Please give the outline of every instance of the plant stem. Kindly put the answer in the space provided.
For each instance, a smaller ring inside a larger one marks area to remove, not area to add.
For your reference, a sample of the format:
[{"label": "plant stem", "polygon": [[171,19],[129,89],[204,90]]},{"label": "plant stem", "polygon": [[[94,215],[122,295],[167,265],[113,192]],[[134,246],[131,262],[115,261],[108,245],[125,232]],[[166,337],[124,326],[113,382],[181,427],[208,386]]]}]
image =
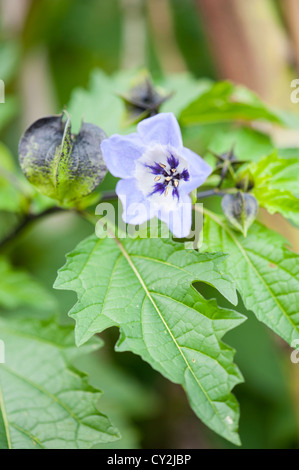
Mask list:
[{"label": "plant stem", "polygon": [[[221,191],[216,188],[210,190],[199,192],[197,194],[198,199],[200,199],[213,196],[224,196],[226,193],[226,191]],[[115,199],[117,199],[117,194],[113,191],[106,191],[108,192],[103,193],[101,200],[98,202],[103,202]]]},{"label": "plant stem", "polygon": [[64,211],[64,209],[57,207],[53,207],[51,208],[46,210],[38,214],[34,214],[28,213],[17,227],[10,233],[0,241],[0,250],[1,250],[5,247],[27,227],[33,222],[42,218],[43,218],[48,215]]},{"label": "plant stem", "polygon": [[202,199],[207,197],[216,196],[223,196],[228,193],[224,191],[221,191],[216,188],[217,189],[213,189],[205,191],[199,192],[197,193],[197,197],[198,199]]},{"label": "plant stem", "polygon": [[[5,247],[13,240],[26,228],[34,222],[54,213],[64,212],[69,210],[58,207],[52,207],[38,214],[34,214],[28,213],[16,228],[3,239],[0,242],[0,251]],[[201,199],[213,196],[222,196],[227,193],[224,191],[219,191],[218,188],[200,192],[197,193],[198,199]],[[79,215],[92,223],[95,221],[95,216],[91,214],[86,211],[74,210]],[[112,200],[117,198],[116,192],[112,191],[107,191],[102,195],[101,202]]]}]

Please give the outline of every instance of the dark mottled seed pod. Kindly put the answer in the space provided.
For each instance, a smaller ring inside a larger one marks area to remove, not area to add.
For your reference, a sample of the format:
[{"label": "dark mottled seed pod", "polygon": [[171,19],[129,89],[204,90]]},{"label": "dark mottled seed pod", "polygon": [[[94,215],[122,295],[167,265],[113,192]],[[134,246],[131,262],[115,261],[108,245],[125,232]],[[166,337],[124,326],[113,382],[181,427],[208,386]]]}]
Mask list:
[{"label": "dark mottled seed pod", "polygon": [[58,116],[47,116],[36,121],[26,130],[19,143],[19,156],[21,168],[27,179],[45,195],[57,200],[61,205],[68,205],[80,200],[91,193],[99,184],[107,173],[107,169],[102,156],[101,143],[107,136],[101,128],[89,123],[83,123],[79,133],[75,135],[71,134],[70,118],[63,122],[63,114]]},{"label": "dark mottled seed pod", "polygon": [[231,226],[242,233],[246,237],[248,229],[254,221],[256,217],[258,210],[258,203],[256,199],[252,194],[244,193],[239,191],[235,194],[227,194],[223,197],[222,202],[222,208],[227,220]]}]

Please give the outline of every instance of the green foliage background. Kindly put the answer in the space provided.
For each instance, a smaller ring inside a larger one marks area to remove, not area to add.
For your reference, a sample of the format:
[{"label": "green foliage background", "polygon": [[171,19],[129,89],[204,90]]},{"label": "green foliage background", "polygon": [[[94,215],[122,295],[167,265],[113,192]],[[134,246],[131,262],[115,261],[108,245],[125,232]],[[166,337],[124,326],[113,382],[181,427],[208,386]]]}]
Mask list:
[{"label": "green foliage background", "polygon": [[[12,243],[0,254],[0,340],[5,334],[16,363],[25,350],[30,357],[30,348],[26,346],[26,334],[37,337],[42,330],[45,342],[40,344],[39,357],[46,373],[40,377],[39,388],[48,396],[57,396],[64,392],[56,385],[52,387],[47,342],[53,341],[53,349],[61,353],[61,375],[74,371],[72,386],[93,394],[93,409],[85,410],[88,416],[81,416],[80,402],[76,397],[66,398],[74,404],[80,419],[90,420],[97,409],[112,421],[97,419],[95,435],[86,443],[83,424],[81,439],[75,441],[71,435],[64,444],[47,431],[42,431],[45,440],[34,444],[30,435],[24,436],[20,430],[29,427],[35,433],[34,420],[29,424],[24,417],[13,430],[12,438],[21,446],[73,446],[105,448],[223,448],[236,447],[206,428],[193,413],[181,388],[162,377],[138,356],[129,352],[115,353],[114,348],[119,332],[114,326],[101,334],[106,346],[88,342],[75,356],[73,321],[66,315],[76,302],[75,292],[52,289],[58,270],[65,262],[65,254],[71,252],[92,230],[88,223],[72,214],[56,214],[33,225]],[[115,92],[125,92],[136,70],[117,73],[122,66],[124,49],[123,39],[125,11],[120,1],[41,0],[30,2],[30,7],[19,30],[6,31],[2,24],[0,48],[0,77],[6,82],[6,104],[0,106],[0,163],[11,174],[18,174],[17,146],[28,116],[20,86],[29,58],[39,53],[45,60],[47,81],[53,99],[49,112],[59,112],[66,104],[72,117],[73,130],[77,133],[83,115],[86,120],[103,127],[108,135],[122,129],[123,107]],[[172,0],[170,4],[174,37],[187,69],[185,73],[165,77],[149,19],[145,14],[146,55],[143,65],[148,68],[159,86],[177,93],[163,106],[162,111],[172,111],[180,118],[185,145],[211,159],[208,149],[217,152],[227,151],[234,142],[238,157],[251,160],[251,172],[254,178],[263,178],[265,194],[255,194],[269,212],[280,212],[298,225],[299,208],[296,200],[290,205],[288,194],[297,193],[299,150],[294,148],[278,149],[271,161],[267,157],[275,148],[269,135],[246,125],[236,125],[236,121],[263,118],[269,122],[282,123],[290,116],[264,106],[255,96],[226,82],[214,85],[211,80],[218,79],[201,22],[192,0]],[[247,321],[225,335],[224,342],[236,349],[235,362],[246,380],[233,391],[241,407],[240,434],[243,448],[297,448],[299,444],[298,367],[289,361],[290,349],[248,310],[252,307],[252,298],[240,300],[236,309],[247,317]],[[21,211],[25,211],[34,190],[21,177],[17,185],[8,184],[3,171],[0,175],[0,237],[4,237],[16,224]],[[13,371],[16,384],[4,374],[0,379],[12,389],[19,389],[36,379],[24,356],[24,365]],[[210,235],[206,248],[210,251],[224,251],[223,246],[232,243],[227,233],[218,238],[219,247],[214,235],[220,228],[211,218],[207,220]],[[228,311],[232,305],[213,287],[199,282],[197,288],[206,299],[215,298],[220,306]],[[108,175],[100,187],[101,191],[114,189],[115,179]],[[52,202],[40,196],[35,198],[36,209],[50,207]],[[283,243],[277,235],[274,264],[280,258]],[[112,438],[110,443],[98,443],[103,427]],[[243,105],[228,104],[233,92],[243,98]],[[6,448],[8,444],[2,431],[6,424],[0,421],[0,446]],[[209,210],[218,209],[219,201],[214,199],[204,203]],[[276,177],[269,182],[267,178],[270,163],[275,166]],[[270,194],[278,188],[282,190],[277,201]],[[237,252],[227,269],[232,269],[239,256]],[[189,78],[188,71],[201,79],[200,83]],[[261,229],[257,223],[254,229],[258,241]],[[286,325],[284,338],[288,340],[291,336]],[[298,118],[292,117],[292,126],[298,127]],[[294,302],[299,302],[297,283],[293,288],[297,295]],[[52,415],[59,417],[61,411],[55,408]],[[293,166],[287,175],[286,161]],[[244,249],[256,249],[248,242]],[[22,337],[22,341],[13,340],[15,336]],[[47,331],[48,322],[54,326]],[[99,401],[100,390],[105,391]],[[38,354],[33,347],[31,355]],[[38,394],[37,401],[45,396]]]}]

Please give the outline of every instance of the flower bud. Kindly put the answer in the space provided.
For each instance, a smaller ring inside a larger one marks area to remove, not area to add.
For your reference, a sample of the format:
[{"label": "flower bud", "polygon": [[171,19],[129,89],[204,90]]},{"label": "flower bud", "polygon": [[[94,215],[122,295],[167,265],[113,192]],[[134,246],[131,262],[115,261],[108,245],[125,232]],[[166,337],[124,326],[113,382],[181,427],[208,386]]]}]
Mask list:
[{"label": "flower bud", "polygon": [[238,179],[236,183],[236,188],[246,192],[252,190],[254,186],[254,181],[252,175],[250,174],[251,173],[247,171],[241,175]]},{"label": "flower bud", "polygon": [[231,226],[235,229],[239,231],[246,237],[248,229],[254,221],[256,217],[258,209],[258,203],[255,197],[251,194],[245,193],[239,191],[235,194],[227,194],[223,197],[222,202],[222,208],[227,220]]},{"label": "flower bud", "polygon": [[72,205],[91,193],[103,179],[107,171],[101,152],[101,141],[107,137],[103,130],[91,123],[83,123],[79,133],[75,135],[71,134],[70,118],[63,122],[63,114],[58,116],[47,116],[36,121],[26,130],[19,143],[19,157],[22,170],[29,182],[38,188],[41,193],[56,200],[62,205]]}]

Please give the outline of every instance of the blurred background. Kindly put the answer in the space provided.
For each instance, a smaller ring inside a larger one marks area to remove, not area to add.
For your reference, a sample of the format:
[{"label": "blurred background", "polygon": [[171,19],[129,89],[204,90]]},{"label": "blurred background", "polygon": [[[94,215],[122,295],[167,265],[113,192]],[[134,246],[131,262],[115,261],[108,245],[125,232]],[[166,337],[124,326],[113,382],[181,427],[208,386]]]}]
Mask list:
[{"label": "blurred background", "polygon": [[[298,113],[299,106],[290,101],[291,81],[299,76],[299,0],[11,0],[0,0],[0,78],[6,83],[5,104],[0,104],[0,139],[17,158],[18,141],[25,127],[41,116],[60,112],[69,102],[74,88],[88,86],[91,72],[98,67],[108,74],[142,66],[149,70],[153,78],[158,79],[170,73],[189,72],[196,78],[227,79],[247,86],[271,105]],[[101,400],[101,408],[121,430],[124,438],[113,447],[134,448],[222,448],[234,447],[218,437],[201,424],[190,409],[183,391],[160,376],[138,358],[129,353],[116,354],[113,349],[119,331],[111,329],[103,335],[107,346],[92,358],[80,359],[80,367],[89,372],[92,382],[106,393]],[[236,360],[246,380],[234,390],[241,407],[240,433],[244,448],[299,448],[299,365],[291,364],[289,348],[262,325],[240,304],[239,308],[249,316],[248,321],[226,336],[225,340],[237,349]],[[88,224],[71,215],[52,217],[40,223],[19,239],[9,251],[15,265],[24,266],[51,290],[58,268],[64,264],[64,257],[91,229]],[[299,249],[298,232],[279,217],[269,217],[264,213],[264,222],[278,229]],[[68,322],[67,313],[76,298],[72,293],[56,291],[55,295],[62,322]],[[275,141],[288,147],[299,147],[299,132],[271,129]],[[0,232],[11,223],[10,214],[0,213]]]}]

